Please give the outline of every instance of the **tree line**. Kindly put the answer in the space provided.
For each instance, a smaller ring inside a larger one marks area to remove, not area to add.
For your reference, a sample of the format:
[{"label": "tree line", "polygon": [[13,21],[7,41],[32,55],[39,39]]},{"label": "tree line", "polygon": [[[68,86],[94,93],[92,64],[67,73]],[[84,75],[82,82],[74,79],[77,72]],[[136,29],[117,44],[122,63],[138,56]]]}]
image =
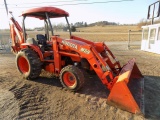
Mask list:
[{"label": "tree line", "polygon": [[[119,25],[119,23],[104,21],[100,21],[88,24],[87,22],[82,22],[84,21],[81,22],[71,23],[70,26],[72,32],[75,32],[76,30],[76,28],[85,27],[99,26],[114,25]],[[67,31],[69,29],[67,24],[61,23],[57,24],[56,25],[54,24],[52,25],[55,31],[64,30],[62,31]],[[40,30],[38,31],[44,30],[44,27],[35,27],[34,30]],[[32,29],[27,29],[30,30]]]},{"label": "tree line", "polygon": [[[141,28],[142,26],[151,25],[151,19],[149,20],[145,19],[141,19],[137,24],[138,28]],[[155,19],[157,20],[154,20],[153,24],[157,24],[160,23],[160,20],[159,19]]]}]

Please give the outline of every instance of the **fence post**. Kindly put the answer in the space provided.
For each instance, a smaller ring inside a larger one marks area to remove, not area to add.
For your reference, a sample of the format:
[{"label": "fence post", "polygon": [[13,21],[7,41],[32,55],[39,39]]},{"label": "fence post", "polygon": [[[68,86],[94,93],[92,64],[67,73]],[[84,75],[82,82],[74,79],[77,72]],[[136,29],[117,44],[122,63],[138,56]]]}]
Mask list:
[{"label": "fence post", "polygon": [[129,50],[130,46],[130,34],[131,30],[129,30],[128,33],[128,46],[127,46]]}]

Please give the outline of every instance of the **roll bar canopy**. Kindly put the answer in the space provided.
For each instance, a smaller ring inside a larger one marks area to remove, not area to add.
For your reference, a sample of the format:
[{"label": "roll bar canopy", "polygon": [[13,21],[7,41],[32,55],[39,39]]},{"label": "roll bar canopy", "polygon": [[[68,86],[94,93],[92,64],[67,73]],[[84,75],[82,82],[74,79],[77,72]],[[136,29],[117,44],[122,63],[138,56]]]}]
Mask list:
[{"label": "roll bar canopy", "polygon": [[48,13],[48,17],[51,18],[64,17],[68,17],[69,15],[69,13],[59,8],[53,7],[41,7],[39,8],[35,8],[29,9],[25,11],[22,12],[21,16],[33,17],[38,18],[42,20],[47,19],[46,17],[46,13]]}]

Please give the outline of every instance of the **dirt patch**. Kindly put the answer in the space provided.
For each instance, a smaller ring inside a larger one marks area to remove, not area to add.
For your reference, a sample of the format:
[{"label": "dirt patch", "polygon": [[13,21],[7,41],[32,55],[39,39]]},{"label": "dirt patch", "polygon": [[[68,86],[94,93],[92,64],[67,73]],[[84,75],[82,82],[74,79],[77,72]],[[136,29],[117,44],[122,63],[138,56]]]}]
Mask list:
[{"label": "dirt patch", "polygon": [[[106,104],[106,99],[109,93],[109,91],[104,87],[99,79],[95,76],[89,76],[85,75],[86,82],[82,89],[77,92],[71,92],[64,89],[60,83],[59,79],[55,78],[43,72],[39,78],[34,81],[28,80],[23,79],[20,74],[16,69],[15,62],[15,56],[11,54],[0,54],[0,91],[5,90],[4,95],[0,97],[1,102],[0,106],[7,106],[7,103],[13,103],[14,107],[8,108],[5,113],[1,111],[3,115],[3,119],[8,119],[7,117],[14,119],[16,118],[21,120],[26,119],[42,119],[51,120],[55,119],[60,120],[64,119],[73,120],[77,119],[104,120],[106,119],[111,120],[116,119],[120,120],[125,119],[135,120],[140,119],[145,119],[144,117],[139,115],[135,115],[112,106]],[[115,56],[119,59],[121,64],[125,64],[128,60],[134,57],[137,59],[137,64],[145,78],[145,107],[146,119],[158,119],[160,116],[160,103],[159,105],[160,97],[160,69],[159,71],[160,66],[159,64],[160,60],[159,55],[154,54],[141,51],[137,50],[127,50],[123,44],[119,46],[113,45],[109,45]],[[10,113],[12,116],[5,116]],[[14,112],[13,113],[12,108],[14,108]]]}]

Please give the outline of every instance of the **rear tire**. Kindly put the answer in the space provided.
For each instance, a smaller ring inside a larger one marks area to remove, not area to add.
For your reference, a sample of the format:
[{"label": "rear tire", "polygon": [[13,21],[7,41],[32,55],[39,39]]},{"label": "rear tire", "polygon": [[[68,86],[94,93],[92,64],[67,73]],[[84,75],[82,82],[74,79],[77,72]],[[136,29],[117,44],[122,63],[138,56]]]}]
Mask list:
[{"label": "rear tire", "polygon": [[39,57],[36,52],[31,49],[25,49],[21,50],[21,51],[17,53],[16,58],[16,62],[17,68],[21,74],[22,74],[24,78],[29,79],[34,79],[38,77],[40,75],[42,67],[41,69],[41,66],[42,64],[39,58]]},{"label": "rear tire", "polygon": [[72,65],[69,65],[65,67],[61,70],[60,75],[60,81],[63,86],[64,87],[72,91],[76,91],[80,89],[84,83],[84,76],[80,69]]}]

